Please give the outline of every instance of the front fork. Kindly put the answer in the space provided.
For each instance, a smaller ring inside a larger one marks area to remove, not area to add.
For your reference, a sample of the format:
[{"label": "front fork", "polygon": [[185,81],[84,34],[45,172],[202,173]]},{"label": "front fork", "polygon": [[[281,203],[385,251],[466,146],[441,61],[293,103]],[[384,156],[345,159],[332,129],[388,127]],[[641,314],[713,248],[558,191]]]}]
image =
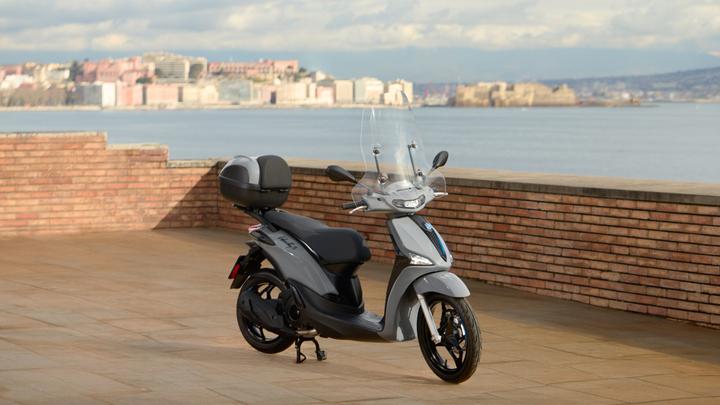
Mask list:
[{"label": "front fork", "polygon": [[425,299],[423,294],[416,293],[422,311],[433,342],[436,344],[440,343],[442,339],[435,325],[436,325],[429,307]]}]

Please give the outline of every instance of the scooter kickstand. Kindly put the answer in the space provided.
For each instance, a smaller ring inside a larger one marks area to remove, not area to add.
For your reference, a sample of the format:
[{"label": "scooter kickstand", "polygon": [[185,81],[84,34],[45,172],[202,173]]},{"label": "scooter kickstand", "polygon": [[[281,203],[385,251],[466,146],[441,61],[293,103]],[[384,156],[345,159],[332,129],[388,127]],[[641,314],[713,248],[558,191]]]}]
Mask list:
[{"label": "scooter kickstand", "polygon": [[309,339],[301,337],[297,337],[295,341],[296,357],[296,363],[301,363],[305,361],[307,357],[301,352],[301,348],[302,344],[306,341],[312,341],[315,346],[315,353],[318,361],[324,361],[327,357],[325,351],[321,350],[319,343],[314,337]]},{"label": "scooter kickstand", "polygon": [[320,347],[319,343],[315,337],[311,339],[315,345],[316,351],[315,349],[316,356],[318,361],[322,361],[327,359],[327,357],[325,351],[321,350]]},{"label": "scooter kickstand", "polygon": [[304,340],[300,337],[297,337],[295,341],[296,357],[296,363],[299,364],[305,361],[307,357],[301,352],[301,346]]}]

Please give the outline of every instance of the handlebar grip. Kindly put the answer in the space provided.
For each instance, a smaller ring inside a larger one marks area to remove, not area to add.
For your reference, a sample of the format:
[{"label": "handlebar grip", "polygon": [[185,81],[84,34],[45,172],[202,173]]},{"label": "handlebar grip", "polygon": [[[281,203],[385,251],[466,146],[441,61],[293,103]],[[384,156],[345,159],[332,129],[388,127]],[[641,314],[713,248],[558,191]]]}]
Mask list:
[{"label": "handlebar grip", "polygon": [[356,202],[350,202],[346,203],[343,203],[341,207],[343,208],[341,209],[353,209],[358,207],[364,205],[364,204]]}]

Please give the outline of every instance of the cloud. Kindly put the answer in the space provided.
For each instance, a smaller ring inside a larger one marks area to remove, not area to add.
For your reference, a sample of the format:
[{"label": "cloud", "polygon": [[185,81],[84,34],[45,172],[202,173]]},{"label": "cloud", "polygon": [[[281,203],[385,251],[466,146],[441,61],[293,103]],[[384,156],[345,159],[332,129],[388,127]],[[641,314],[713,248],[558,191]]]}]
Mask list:
[{"label": "cloud", "polygon": [[236,1],[224,0],[209,2],[198,0],[98,0],[90,1],[0,0],[0,50],[111,50],[140,51],[150,49],[198,50],[211,49],[298,50],[366,50],[402,47],[432,48],[437,47],[467,47],[479,49],[534,49],[568,47],[674,49],[694,49],[706,52],[716,49],[720,36],[720,2],[712,0],[636,1],[620,0],[457,0],[453,1],[405,0],[388,1],[370,0],[343,1],[339,0],[305,0],[289,1],[267,0]]}]

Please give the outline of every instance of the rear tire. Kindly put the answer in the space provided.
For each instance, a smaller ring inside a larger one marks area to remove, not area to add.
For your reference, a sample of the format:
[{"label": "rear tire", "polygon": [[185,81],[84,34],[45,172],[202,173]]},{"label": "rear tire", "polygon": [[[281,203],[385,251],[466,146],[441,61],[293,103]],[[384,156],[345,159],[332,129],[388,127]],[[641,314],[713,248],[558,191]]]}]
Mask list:
[{"label": "rear tire", "polygon": [[293,344],[295,340],[294,336],[276,334],[266,330],[260,325],[255,324],[248,319],[241,313],[240,306],[240,297],[245,291],[253,289],[257,292],[263,291],[259,294],[266,299],[276,299],[279,294],[286,289],[284,282],[269,269],[261,269],[260,271],[250,276],[241,287],[237,302],[236,313],[238,325],[243,336],[248,343],[255,349],[261,352],[271,354],[279,353],[287,349]]},{"label": "rear tire", "polygon": [[436,323],[435,327],[443,339],[438,344],[434,343],[422,311],[418,312],[417,331],[420,348],[427,364],[438,377],[450,383],[460,383],[465,381],[473,375],[478,365],[482,349],[481,333],[472,309],[464,298],[455,298],[439,294],[428,294],[424,297]]}]

